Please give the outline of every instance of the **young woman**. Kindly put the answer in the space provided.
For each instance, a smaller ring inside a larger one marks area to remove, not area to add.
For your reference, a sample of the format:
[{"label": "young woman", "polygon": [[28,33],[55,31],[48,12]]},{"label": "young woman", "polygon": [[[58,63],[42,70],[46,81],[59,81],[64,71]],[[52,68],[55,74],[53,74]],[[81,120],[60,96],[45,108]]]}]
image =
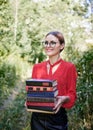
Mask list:
[{"label": "young woman", "polygon": [[32,77],[32,78],[41,79],[56,79],[58,83],[58,87],[57,85],[58,91],[57,102],[54,108],[53,108],[56,112],[57,113],[53,114],[37,113],[33,112],[31,118],[31,130],[67,130],[68,128],[68,121],[66,111],[65,109],[70,108],[75,104],[76,96],[76,84],[77,74],[76,70],[75,65],[70,62],[67,62],[63,60],[62,59],[60,56],[61,51],[63,50],[65,45],[65,41],[63,36],[62,33],[61,33],[57,31],[53,31],[55,32],[50,32],[45,36],[45,40],[43,43],[44,50],[46,54],[49,58],[48,60],[41,63],[36,64],[33,66]]}]

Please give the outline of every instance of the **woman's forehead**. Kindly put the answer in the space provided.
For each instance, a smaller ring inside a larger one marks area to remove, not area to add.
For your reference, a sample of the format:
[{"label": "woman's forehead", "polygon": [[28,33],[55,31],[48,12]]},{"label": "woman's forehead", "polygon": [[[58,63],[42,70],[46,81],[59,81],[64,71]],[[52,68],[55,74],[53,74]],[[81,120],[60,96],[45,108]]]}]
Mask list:
[{"label": "woman's forehead", "polygon": [[45,39],[50,40],[58,40],[58,38],[51,34],[50,34],[48,35],[47,35]]}]

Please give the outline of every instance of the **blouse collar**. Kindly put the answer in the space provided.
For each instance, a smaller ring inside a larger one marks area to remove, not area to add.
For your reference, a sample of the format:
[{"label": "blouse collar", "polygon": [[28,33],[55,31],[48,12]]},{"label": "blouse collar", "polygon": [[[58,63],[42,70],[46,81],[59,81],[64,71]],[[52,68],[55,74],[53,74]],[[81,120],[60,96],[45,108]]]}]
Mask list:
[{"label": "blouse collar", "polygon": [[57,61],[53,64],[52,65],[48,59],[48,62],[51,67],[53,67],[57,65],[62,62],[62,59],[60,59]]}]

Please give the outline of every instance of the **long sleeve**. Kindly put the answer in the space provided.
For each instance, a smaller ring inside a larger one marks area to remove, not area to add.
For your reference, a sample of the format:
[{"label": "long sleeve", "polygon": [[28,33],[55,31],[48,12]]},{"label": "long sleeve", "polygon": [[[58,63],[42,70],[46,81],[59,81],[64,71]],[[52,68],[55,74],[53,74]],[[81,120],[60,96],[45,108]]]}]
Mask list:
[{"label": "long sleeve", "polygon": [[34,64],[32,71],[32,78],[36,78],[36,71],[35,66]]},{"label": "long sleeve", "polygon": [[76,87],[77,73],[75,65],[69,62],[66,62],[62,60],[62,62],[54,74],[51,75],[47,74],[47,71],[46,66],[47,62],[45,62],[39,63],[34,65],[32,71],[32,78],[41,79],[54,79],[58,81],[58,92],[59,94],[57,95],[62,96],[68,96],[70,97],[70,101],[67,103],[65,103],[61,106],[68,109],[74,106],[77,96],[76,95]]},{"label": "long sleeve", "polygon": [[70,108],[74,106],[77,96],[76,95],[76,83],[77,77],[77,73],[76,69],[74,65],[72,65],[69,69],[67,75],[67,81],[66,92],[65,96],[69,96],[70,97],[70,101],[68,103],[64,103],[62,106],[66,108]]}]

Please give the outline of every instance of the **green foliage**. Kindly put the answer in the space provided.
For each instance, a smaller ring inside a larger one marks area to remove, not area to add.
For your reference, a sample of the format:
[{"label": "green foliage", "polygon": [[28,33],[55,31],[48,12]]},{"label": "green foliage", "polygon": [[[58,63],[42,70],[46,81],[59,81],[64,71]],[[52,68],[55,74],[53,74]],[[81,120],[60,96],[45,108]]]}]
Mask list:
[{"label": "green foliage", "polygon": [[18,94],[16,99],[10,107],[5,109],[6,110],[2,110],[2,114],[0,111],[0,130],[20,130],[24,128],[25,127],[27,126],[25,125],[29,125],[25,122],[28,120],[29,116],[26,112],[24,105],[25,99],[25,92],[22,88],[22,91],[21,91],[19,96]]},{"label": "green foliage", "polygon": [[[78,81],[78,90],[79,100],[78,104],[79,103],[81,107],[78,108],[80,109],[82,114],[81,113],[81,117],[83,113],[83,117],[85,115],[86,111],[87,110],[91,116],[92,112],[92,107],[93,97],[92,99],[93,91],[93,49],[91,50],[90,50],[84,53],[80,60],[79,59],[78,66],[78,72],[79,76]],[[84,104],[86,107],[83,107]],[[84,109],[85,111],[82,110]],[[81,94],[82,92],[82,96]]]},{"label": "green foliage", "polygon": [[0,26],[1,24],[0,29],[0,60],[2,63],[2,60],[6,58],[8,56],[13,45],[13,43],[11,46],[11,44],[13,40],[13,35],[12,26],[11,26],[13,22],[13,18],[11,13],[11,9],[10,5],[9,0],[0,0]]},{"label": "green foliage", "polygon": [[[92,15],[89,19],[84,17],[87,11],[87,6],[85,6],[85,0],[82,1],[80,0],[75,1],[71,0],[61,0],[39,1],[35,2],[34,0],[18,0],[14,1],[8,0],[0,0],[0,57],[0,105],[4,99],[10,92],[11,88],[15,87],[16,80],[16,76],[20,75],[20,77],[25,78],[28,72],[30,73],[30,69],[28,69],[29,63],[35,63],[43,61],[46,57],[43,52],[43,48],[42,47],[41,42],[46,33],[52,30],[58,30],[63,32],[66,42],[66,47],[63,53],[62,52],[62,57],[68,61],[71,61],[76,64],[78,72],[78,76],[77,89],[78,97],[76,105],[69,114],[70,130],[90,130],[93,126],[92,122],[93,118],[92,113],[93,101],[92,97],[93,93],[93,54],[93,50],[92,45],[89,50],[90,44],[85,41],[93,39],[92,31],[93,32],[92,22],[93,24]],[[19,130],[23,129],[26,130],[30,129],[29,124],[27,117],[24,122],[23,120],[27,114],[25,111],[23,106],[25,97],[25,92],[20,93],[14,102],[13,106],[12,106],[5,110],[0,113],[0,130]],[[86,47],[88,51],[84,52],[86,50],[82,47]]]},{"label": "green foliage", "polygon": [[3,44],[1,45],[0,46],[0,61],[3,61],[4,58],[6,58],[9,52],[9,49],[5,46]]},{"label": "green foliage", "polygon": [[16,82],[17,77],[16,76],[16,70],[15,66],[10,65],[7,63],[4,63],[0,64],[0,100],[1,98],[0,103],[2,103],[2,102],[5,98],[6,97],[8,96],[11,88],[13,88]]},{"label": "green foliage", "polygon": [[78,128],[80,130],[92,130],[93,126],[93,121],[92,123],[93,117],[93,97],[92,99],[93,91],[93,49],[91,49],[83,53],[82,57],[77,60],[77,65],[78,77],[77,88],[77,92],[78,96],[75,108],[72,111],[71,115],[73,115],[70,119],[71,126],[69,127],[73,126],[73,120],[76,125],[74,126],[73,130],[76,130]]},{"label": "green foliage", "polygon": [[0,6],[1,4],[0,9],[0,26],[1,24],[0,29],[0,39],[1,41],[6,40],[4,38],[6,37],[7,40],[9,38],[6,36],[11,36],[11,32],[10,28],[11,30],[10,26],[12,21],[11,13],[11,9],[10,6],[9,1],[8,1],[5,0],[1,2],[0,0],[1,3]]},{"label": "green foliage", "polygon": [[26,44],[22,44],[22,41],[20,44],[21,53],[20,53],[22,58],[31,63],[34,63],[43,61],[46,57],[43,52],[42,45],[41,47],[41,42],[39,41],[41,41],[38,35],[40,34],[38,33],[40,32],[36,31],[31,32],[29,29],[27,33],[28,35],[29,41],[27,42],[26,40]]}]

